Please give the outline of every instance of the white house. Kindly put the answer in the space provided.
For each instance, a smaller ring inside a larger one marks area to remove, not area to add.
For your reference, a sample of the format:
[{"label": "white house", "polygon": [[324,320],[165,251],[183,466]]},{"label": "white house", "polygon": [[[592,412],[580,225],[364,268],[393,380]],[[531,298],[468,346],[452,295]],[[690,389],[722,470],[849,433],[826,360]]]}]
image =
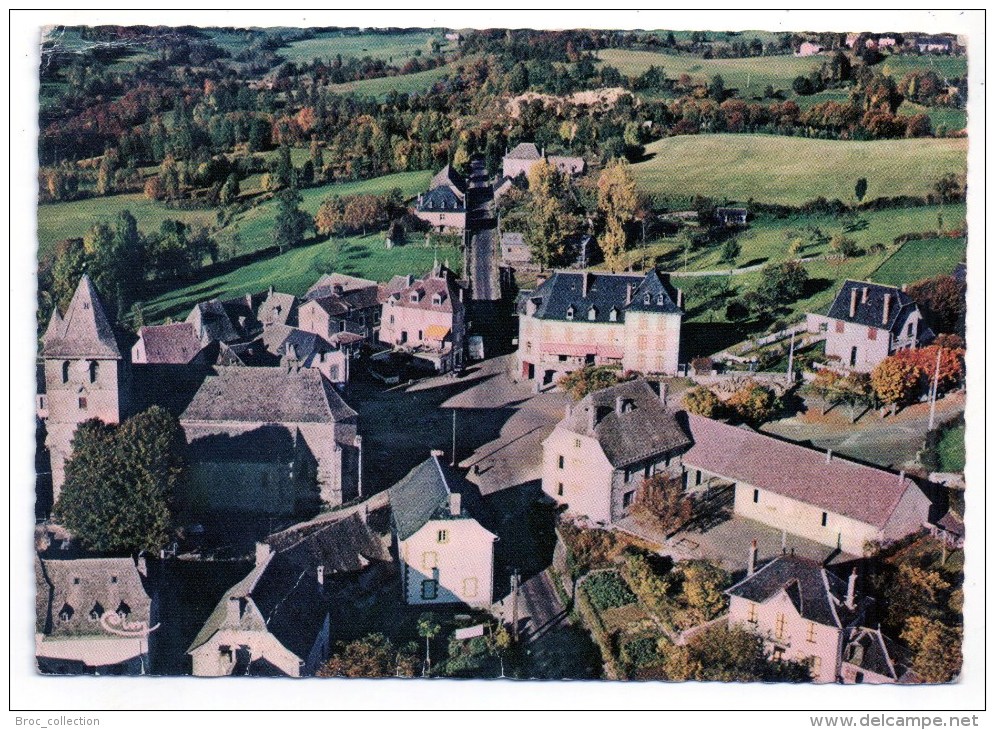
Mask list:
[{"label": "white house", "polygon": [[452,490],[450,485],[455,483],[456,475],[447,472],[439,460],[440,452],[433,452],[431,457],[416,467],[390,490],[393,529],[402,575],[403,600],[412,605],[462,603],[472,606],[489,607],[493,601],[494,565],[494,544],[498,538],[466,512],[460,492]]}]

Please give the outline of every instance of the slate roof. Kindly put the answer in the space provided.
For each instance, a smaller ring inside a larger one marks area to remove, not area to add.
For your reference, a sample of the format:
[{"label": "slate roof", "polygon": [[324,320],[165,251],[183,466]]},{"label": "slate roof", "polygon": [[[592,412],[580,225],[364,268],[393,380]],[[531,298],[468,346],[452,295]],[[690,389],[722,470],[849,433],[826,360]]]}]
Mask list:
[{"label": "slate roof", "polygon": [[684,463],[738,482],[743,482],[883,529],[908,489],[920,489],[913,480],[878,468],[862,465],[833,455],[827,464],[825,453],[774,438],[767,435],[688,413],[688,423],[694,444],[683,456]]},{"label": "slate roof", "polygon": [[[637,379],[591,393],[573,407],[570,416],[561,421],[560,426],[570,431],[597,439],[606,456],[614,468],[622,468],[645,459],[690,446],[692,441],[675,412],[666,408],[657,394],[645,379]],[[616,409],[618,398],[632,405],[630,411],[619,414]],[[591,428],[592,410],[595,417],[595,426]]]},{"label": "slate roof", "polygon": [[504,156],[508,159],[529,160],[540,160],[541,156],[538,149],[534,143],[524,142],[519,144]]},{"label": "slate roof", "polygon": [[858,668],[890,678],[897,682],[903,679],[909,673],[908,658],[905,652],[878,629],[863,627],[854,627],[849,633],[843,651],[843,661]]},{"label": "slate roof", "polygon": [[187,364],[198,355],[202,348],[201,341],[196,335],[193,325],[187,322],[162,325],[146,326],[141,327],[138,334],[144,345],[146,364]]},{"label": "slate roof", "polygon": [[384,544],[383,540],[370,530],[359,515],[354,513],[348,517],[332,522],[318,522],[295,526],[267,538],[265,542],[281,553],[292,549],[298,552],[295,559],[312,566],[323,565],[326,579],[336,574],[360,571],[374,561],[389,562],[391,557]]},{"label": "slate roof", "polygon": [[87,274],[83,274],[64,316],[55,311],[43,337],[43,357],[118,359],[122,357],[120,345],[103,303],[93,283]]},{"label": "slate roof", "polygon": [[[677,293],[665,275],[653,270],[642,276],[630,274],[611,274],[603,272],[575,272],[557,271],[525,298],[535,303],[536,309],[533,316],[538,319],[569,321],[568,311],[573,311],[573,320],[610,322],[610,313],[614,307],[618,312],[617,322],[623,323],[626,310],[670,314],[684,314],[676,304]],[[593,320],[589,319],[589,312],[593,306],[596,314]],[[586,297],[584,293],[584,276],[588,283]],[[632,300],[627,304],[630,286],[632,290]]]},{"label": "slate roof", "polygon": [[803,618],[823,625],[844,628],[858,621],[868,602],[866,598],[858,598],[852,610],[846,607],[845,600],[848,584],[816,561],[791,555],[778,557],[758,569],[752,576],[748,576],[727,590],[728,595],[740,597],[756,603],[764,603],[784,591],[792,601],[796,609]]},{"label": "slate roof", "polygon": [[263,335],[263,342],[268,351],[278,357],[291,356],[287,348],[292,348],[292,354],[293,358],[302,362],[305,366],[309,367],[315,355],[336,351],[337,347],[318,334],[285,325],[271,325]]},{"label": "slate roof", "polygon": [[265,325],[279,324],[286,325],[296,325],[297,319],[298,300],[294,295],[272,291],[270,291],[260,307],[257,316],[258,320]]},{"label": "slate roof", "polygon": [[206,377],[190,403],[180,417],[180,421],[207,421],[299,423],[332,423],[352,418],[358,415],[341,398],[328,381],[316,370],[308,368],[290,369],[283,367],[218,367],[215,374]]},{"label": "slate roof", "polygon": [[205,343],[215,341],[227,343],[240,339],[241,335],[230,318],[225,308],[219,299],[213,299],[208,301],[197,303],[192,310],[185,321],[192,324],[198,337]]},{"label": "slate roof", "polygon": [[313,299],[332,295],[337,293],[342,294],[355,291],[378,287],[378,283],[374,281],[335,272],[323,276],[306,292],[304,299]]},{"label": "slate roof", "polygon": [[461,195],[464,195],[467,187],[465,178],[448,163],[434,176],[429,185],[429,191],[444,186],[452,189]]},{"label": "slate roof", "polygon": [[416,207],[418,211],[425,212],[466,212],[464,199],[459,196],[449,187],[438,187],[420,195]]},{"label": "slate roof", "polygon": [[[455,308],[459,306],[460,289],[454,273],[444,267],[438,267],[421,279],[414,280],[411,285],[391,294],[386,300],[394,305],[408,308],[425,309],[440,312],[453,312]],[[433,300],[437,294],[443,295],[441,303],[436,305]],[[418,301],[412,301],[410,296],[414,293],[419,293]]]},{"label": "slate roof", "polygon": [[113,636],[101,627],[100,618],[105,612],[123,612],[129,622],[150,622],[152,603],[135,563],[131,558],[81,558],[77,559],[36,560],[36,630],[48,637],[56,638],[86,635],[109,637]]},{"label": "slate roof", "polygon": [[[472,519],[471,512],[481,513],[484,509],[479,492],[455,471],[441,463],[437,456],[433,455],[413,469],[389,490],[392,522],[399,540],[407,540],[429,521],[435,519]],[[461,495],[461,511],[458,517],[450,514],[449,497],[453,492]]]},{"label": "slate roof", "polygon": [[[918,310],[914,300],[897,287],[851,280],[846,280],[829,309],[827,317],[885,330],[896,334],[900,332],[909,314]],[[857,301],[854,318],[849,316],[851,293],[857,290]],[[883,320],[885,294],[891,295],[888,321]],[[863,302],[863,292],[867,289],[867,301]]]}]

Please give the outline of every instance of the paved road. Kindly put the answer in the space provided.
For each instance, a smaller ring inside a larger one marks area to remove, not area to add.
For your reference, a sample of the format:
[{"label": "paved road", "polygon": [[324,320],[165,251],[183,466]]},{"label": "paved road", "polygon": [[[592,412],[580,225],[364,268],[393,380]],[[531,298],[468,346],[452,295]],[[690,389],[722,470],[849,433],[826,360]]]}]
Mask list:
[{"label": "paved road", "polygon": [[494,206],[493,189],[488,179],[487,171],[482,160],[476,159],[471,162],[470,183],[467,199],[468,210],[467,223],[470,252],[470,269],[473,300],[494,301],[501,298],[498,264],[499,253],[496,232],[497,227]]}]

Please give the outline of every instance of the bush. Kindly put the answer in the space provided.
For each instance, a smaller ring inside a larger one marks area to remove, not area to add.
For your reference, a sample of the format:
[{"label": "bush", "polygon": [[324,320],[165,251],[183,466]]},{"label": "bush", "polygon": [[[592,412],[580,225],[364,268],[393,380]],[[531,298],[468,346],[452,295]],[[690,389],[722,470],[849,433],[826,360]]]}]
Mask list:
[{"label": "bush", "polygon": [[613,571],[592,574],[586,581],[583,586],[593,605],[598,611],[602,611],[627,605],[635,602],[636,598],[623,579]]},{"label": "bush", "polygon": [[772,390],[756,383],[751,383],[739,389],[727,400],[726,405],[733,410],[740,419],[752,425],[757,425],[772,418],[781,408],[781,402]]}]

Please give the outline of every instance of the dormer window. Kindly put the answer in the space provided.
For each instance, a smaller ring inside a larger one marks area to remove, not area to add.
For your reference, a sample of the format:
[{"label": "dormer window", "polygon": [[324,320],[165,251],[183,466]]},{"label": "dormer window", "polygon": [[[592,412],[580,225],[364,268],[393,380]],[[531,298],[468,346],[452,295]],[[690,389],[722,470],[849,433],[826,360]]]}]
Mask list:
[{"label": "dormer window", "polygon": [[118,577],[115,575],[110,577],[110,583],[112,584],[116,584],[118,581]]},{"label": "dormer window", "polygon": [[412,291],[409,298],[411,302],[416,303],[420,300],[420,293],[416,291],[413,292]]},{"label": "dormer window", "polygon": [[651,296],[649,292],[645,293],[643,299],[643,303],[648,306],[651,302]]},{"label": "dormer window", "polygon": [[596,320],[597,316],[597,309],[592,306],[588,312],[588,320],[592,321]]},{"label": "dormer window", "polygon": [[433,297],[432,303],[437,306],[443,304],[443,295],[437,292]]},{"label": "dormer window", "polygon": [[609,313],[609,322],[618,322],[618,309],[613,307]]},{"label": "dormer window", "polygon": [[663,293],[658,293],[656,300],[656,304],[662,306],[664,303],[664,297]]},{"label": "dormer window", "polygon": [[116,610],[116,614],[121,618],[126,618],[131,612],[131,608],[127,603],[122,600]]},{"label": "dormer window", "polygon": [[98,600],[94,605],[89,613],[89,617],[91,621],[95,621],[100,619],[104,612],[104,608]]},{"label": "dormer window", "polygon": [[571,305],[567,308],[566,313],[566,318],[569,320],[573,320],[574,318],[575,311],[574,307]]},{"label": "dormer window", "polygon": [[69,621],[72,617],[74,613],[72,606],[67,603],[66,602],[58,614],[60,621]]}]

